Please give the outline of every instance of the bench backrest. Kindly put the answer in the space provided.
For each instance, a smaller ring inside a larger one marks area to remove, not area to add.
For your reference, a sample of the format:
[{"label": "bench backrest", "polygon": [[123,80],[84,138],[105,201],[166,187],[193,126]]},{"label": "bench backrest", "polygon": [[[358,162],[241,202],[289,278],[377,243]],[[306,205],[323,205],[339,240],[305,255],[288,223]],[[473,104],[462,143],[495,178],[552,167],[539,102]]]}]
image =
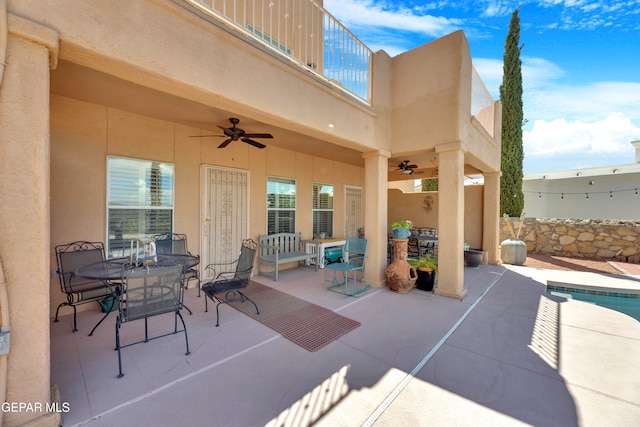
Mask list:
[{"label": "bench backrest", "polygon": [[279,253],[288,253],[300,251],[303,251],[301,233],[276,233],[278,234],[266,235],[262,235],[259,237],[260,249],[260,256],[266,256],[275,254],[276,250],[275,248],[279,248]]}]

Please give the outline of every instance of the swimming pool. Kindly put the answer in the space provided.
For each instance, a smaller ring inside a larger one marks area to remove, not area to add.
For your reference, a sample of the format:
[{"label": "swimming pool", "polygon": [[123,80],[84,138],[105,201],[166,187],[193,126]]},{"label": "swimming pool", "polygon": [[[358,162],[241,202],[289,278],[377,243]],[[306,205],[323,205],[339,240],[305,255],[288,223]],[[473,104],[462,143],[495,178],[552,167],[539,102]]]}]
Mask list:
[{"label": "swimming pool", "polygon": [[598,290],[575,287],[553,285],[547,284],[547,291],[548,294],[590,303],[620,312],[630,316],[640,321],[640,293],[630,292],[621,292],[613,290]]}]

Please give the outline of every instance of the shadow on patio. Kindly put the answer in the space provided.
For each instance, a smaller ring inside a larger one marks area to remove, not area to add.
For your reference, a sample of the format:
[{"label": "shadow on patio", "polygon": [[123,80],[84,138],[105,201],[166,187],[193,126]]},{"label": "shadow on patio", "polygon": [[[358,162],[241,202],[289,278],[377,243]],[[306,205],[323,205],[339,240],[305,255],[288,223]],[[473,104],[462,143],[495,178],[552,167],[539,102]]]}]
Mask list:
[{"label": "shadow on patio", "polygon": [[[310,353],[230,306],[221,306],[221,326],[215,328],[215,312],[204,313],[204,301],[194,288],[187,290],[186,301],[194,315],[185,314],[192,355],[184,356],[184,335],[178,334],[123,349],[124,378],[118,379],[114,341],[115,313],[90,337],[86,335],[100,315],[97,309],[79,314],[79,331],[72,334],[70,314],[51,324],[52,384],[59,386],[61,402],[68,404],[69,412],[63,414],[64,425],[162,425],[271,426],[436,425],[596,425],[613,421],[622,426],[640,416],[640,370],[640,323],[618,313],[590,305],[547,296],[542,283],[498,265],[464,270],[468,296],[461,302],[414,289],[406,296],[377,288],[357,299],[325,290],[321,285],[322,273],[303,269],[285,271],[277,283],[259,276],[253,279],[361,322],[361,326],[318,351]],[[143,334],[143,321],[122,325],[124,338]],[[173,315],[153,321],[153,328],[173,327]]]}]

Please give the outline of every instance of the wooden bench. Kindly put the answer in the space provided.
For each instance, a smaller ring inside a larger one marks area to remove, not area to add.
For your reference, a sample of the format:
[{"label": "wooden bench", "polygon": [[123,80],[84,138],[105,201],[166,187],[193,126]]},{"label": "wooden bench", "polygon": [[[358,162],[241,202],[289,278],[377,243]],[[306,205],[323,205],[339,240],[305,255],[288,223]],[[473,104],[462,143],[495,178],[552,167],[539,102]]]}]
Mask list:
[{"label": "wooden bench", "polygon": [[259,235],[258,262],[258,274],[268,273],[261,269],[264,265],[273,267],[274,271],[269,273],[273,273],[275,281],[278,281],[278,270],[280,265],[295,262],[306,262],[315,266],[317,272],[319,264],[317,247],[310,252],[306,250],[308,246],[313,245],[318,246],[317,242],[301,239],[301,233],[279,233],[270,235]]}]

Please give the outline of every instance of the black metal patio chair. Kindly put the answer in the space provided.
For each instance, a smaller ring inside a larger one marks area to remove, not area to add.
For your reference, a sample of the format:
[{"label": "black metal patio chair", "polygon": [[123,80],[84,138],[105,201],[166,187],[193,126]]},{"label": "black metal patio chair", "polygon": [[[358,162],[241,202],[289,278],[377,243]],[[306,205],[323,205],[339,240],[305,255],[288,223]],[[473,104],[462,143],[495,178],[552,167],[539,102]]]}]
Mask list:
[{"label": "black metal patio chair", "polygon": [[[158,255],[167,254],[188,255],[192,255],[188,249],[187,238],[186,234],[172,233],[164,233],[151,236],[156,246],[156,252]],[[188,288],[188,282],[193,279],[197,280],[198,286],[198,297],[200,297],[200,277],[199,270],[195,267],[187,267],[183,268],[181,301],[184,307],[189,313],[191,316],[192,312],[184,303],[184,290]]]},{"label": "black metal patio chair", "polygon": [[252,271],[257,247],[257,243],[249,238],[242,241],[241,252],[238,259],[230,263],[209,264],[206,268],[212,270],[214,279],[202,285],[202,289],[205,294],[205,312],[208,312],[208,299],[216,302],[216,327],[219,327],[219,305],[234,302],[243,302],[248,301],[252,303],[256,309],[256,314],[260,314],[258,308],[255,302],[245,295],[241,290],[248,286]]},{"label": "black metal patio chair", "polygon": [[[182,287],[182,265],[163,267],[153,266],[131,270],[123,268],[123,276],[122,291],[119,296],[119,310],[115,330],[119,370],[118,379],[124,375],[122,369],[121,349],[133,345],[180,332],[184,332],[186,345],[186,355],[190,355],[186,325],[180,311],[183,306],[181,299]],[[144,319],[145,325],[145,336],[143,340],[121,345],[120,332],[121,324],[140,319]],[[169,313],[174,313],[174,331],[149,338],[148,327],[148,318]],[[177,321],[179,317],[184,328],[179,331]]]},{"label": "black metal patio chair", "polygon": [[[118,283],[106,283],[102,281],[74,275],[75,271],[80,267],[105,260],[104,255],[104,246],[102,242],[75,241],[71,243],[59,245],[55,247],[57,263],[57,274],[60,281],[61,291],[66,295],[67,301],[60,303],[56,309],[55,322],[58,322],[59,309],[64,306],[71,306],[73,310],[73,331],[77,332],[77,311],[76,306],[90,302],[103,300],[109,297],[113,297],[113,287],[117,287]],[[94,326],[89,335],[91,336],[96,329],[114,308],[115,298],[111,298],[110,304],[101,320]]]},{"label": "black metal patio chair", "polygon": [[[187,237],[185,234],[171,233],[165,233],[152,236],[152,238],[155,242],[157,254],[169,254],[192,255],[188,250]],[[198,286],[198,296],[200,296],[200,276],[198,268],[196,267],[184,269],[183,276],[183,284],[185,288],[188,288],[188,282],[193,279],[197,280]]]}]

